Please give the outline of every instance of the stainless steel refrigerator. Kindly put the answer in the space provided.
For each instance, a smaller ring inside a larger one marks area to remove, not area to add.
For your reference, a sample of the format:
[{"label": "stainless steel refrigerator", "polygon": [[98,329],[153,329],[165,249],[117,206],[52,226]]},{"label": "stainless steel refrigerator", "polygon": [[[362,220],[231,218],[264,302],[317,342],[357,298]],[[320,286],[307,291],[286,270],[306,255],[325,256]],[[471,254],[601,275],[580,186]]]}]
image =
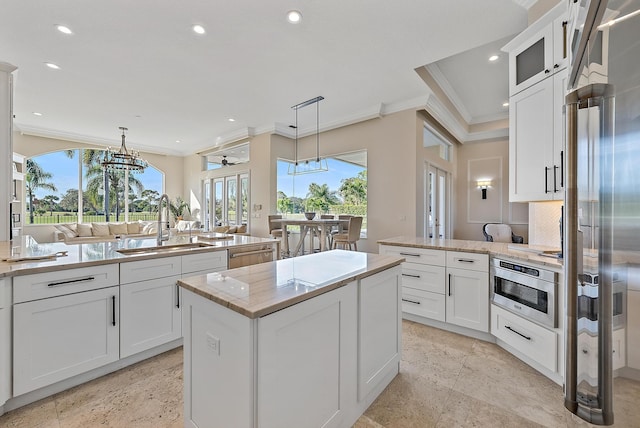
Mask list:
[{"label": "stainless steel refrigerator", "polygon": [[566,309],[565,336],[566,371],[565,376],[565,407],[583,419],[598,425],[612,425],[615,420],[616,400],[633,399],[640,407],[640,397],[625,397],[618,387],[628,379],[640,380],[640,315],[640,238],[640,0],[570,0],[570,7],[574,25],[569,34],[572,65],[569,79],[570,91],[566,98],[565,110],[566,126],[565,168],[567,172],[563,231],[565,266],[564,279]]}]

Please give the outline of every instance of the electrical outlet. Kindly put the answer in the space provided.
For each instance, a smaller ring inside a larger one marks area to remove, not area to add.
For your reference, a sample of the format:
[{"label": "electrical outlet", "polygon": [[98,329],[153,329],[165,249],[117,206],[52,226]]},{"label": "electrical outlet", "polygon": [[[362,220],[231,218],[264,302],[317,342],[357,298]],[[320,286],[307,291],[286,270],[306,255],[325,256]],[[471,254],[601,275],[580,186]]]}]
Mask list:
[{"label": "electrical outlet", "polygon": [[220,355],[220,339],[215,337],[209,333],[207,333],[206,336],[207,346],[211,352],[217,355]]}]

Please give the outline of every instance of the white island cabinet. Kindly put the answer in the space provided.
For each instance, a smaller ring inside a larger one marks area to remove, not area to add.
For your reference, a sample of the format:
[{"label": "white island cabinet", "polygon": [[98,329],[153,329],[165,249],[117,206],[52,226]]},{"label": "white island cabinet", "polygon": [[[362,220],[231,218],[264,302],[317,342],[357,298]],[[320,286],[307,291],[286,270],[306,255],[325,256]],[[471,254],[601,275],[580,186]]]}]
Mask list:
[{"label": "white island cabinet", "polygon": [[184,328],[184,415],[186,427],[222,426],[263,428],[278,427],[350,427],[398,373],[401,342],[400,275],[399,258],[338,250],[221,272],[217,275],[191,277],[179,282],[184,288],[183,324]]},{"label": "white island cabinet", "polygon": [[11,279],[0,279],[0,409],[4,406],[5,402],[11,397],[11,298]]}]

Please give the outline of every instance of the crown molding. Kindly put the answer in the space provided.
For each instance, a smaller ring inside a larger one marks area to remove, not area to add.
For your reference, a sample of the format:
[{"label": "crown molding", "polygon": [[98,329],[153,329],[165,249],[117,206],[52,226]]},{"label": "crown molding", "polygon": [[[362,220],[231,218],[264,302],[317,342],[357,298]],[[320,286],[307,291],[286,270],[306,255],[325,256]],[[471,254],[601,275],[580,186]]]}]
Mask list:
[{"label": "crown molding", "polygon": [[[122,144],[120,139],[106,139],[80,134],[43,128],[34,127],[18,123],[14,123],[15,127],[17,131],[24,135],[61,140],[85,144],[92,144],[106,148],[109,147],[118,147]],[[160,153],[156,147],[132,143],[127,139],[127,147],[134,150],[147,153],[178,156],[184,156],[184,153],[177,150],[164,150]]]},{"label": "crown molding", "polygon": [[432,94],[431,90],[427,86],[427,94],[410,99],[397,102],[393,103],[384,103],[381,112],[382,116],[384,116],[403,111],[411,109],[417,109],[423,107],[427,104],[429,98]]},{"label": "crown molding", "polygon": [[471,123],[473,119],[471,115],[466,108],[460,97],[455,90],[449,81],[443,73],[437,64],[433,63],[425,66],[425,69],[428,71],[444,93],[454,106],[460,115],[462,116],[466,123]]}]

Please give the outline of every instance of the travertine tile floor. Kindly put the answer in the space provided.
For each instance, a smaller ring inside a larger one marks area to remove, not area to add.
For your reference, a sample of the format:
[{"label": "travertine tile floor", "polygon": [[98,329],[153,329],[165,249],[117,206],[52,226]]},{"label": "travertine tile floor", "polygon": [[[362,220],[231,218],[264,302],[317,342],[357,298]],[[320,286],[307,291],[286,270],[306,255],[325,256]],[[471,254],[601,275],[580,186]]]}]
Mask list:
[{"label": "travertine tile floor", "polygon": [[[403,353],[400,373],[358,421],[354,428],[431,427],[582,427],[592,426],[569,414],[564,408],[561,388],[495,345],[410,322],[403,321]],[[0,427],[58,428],[125,427],[182,427],[182,350],[177,349],[109,375],[8,413],[0,418]],[[615,403],[616,427],[640,427],[640,383],[617,378]]]}]

